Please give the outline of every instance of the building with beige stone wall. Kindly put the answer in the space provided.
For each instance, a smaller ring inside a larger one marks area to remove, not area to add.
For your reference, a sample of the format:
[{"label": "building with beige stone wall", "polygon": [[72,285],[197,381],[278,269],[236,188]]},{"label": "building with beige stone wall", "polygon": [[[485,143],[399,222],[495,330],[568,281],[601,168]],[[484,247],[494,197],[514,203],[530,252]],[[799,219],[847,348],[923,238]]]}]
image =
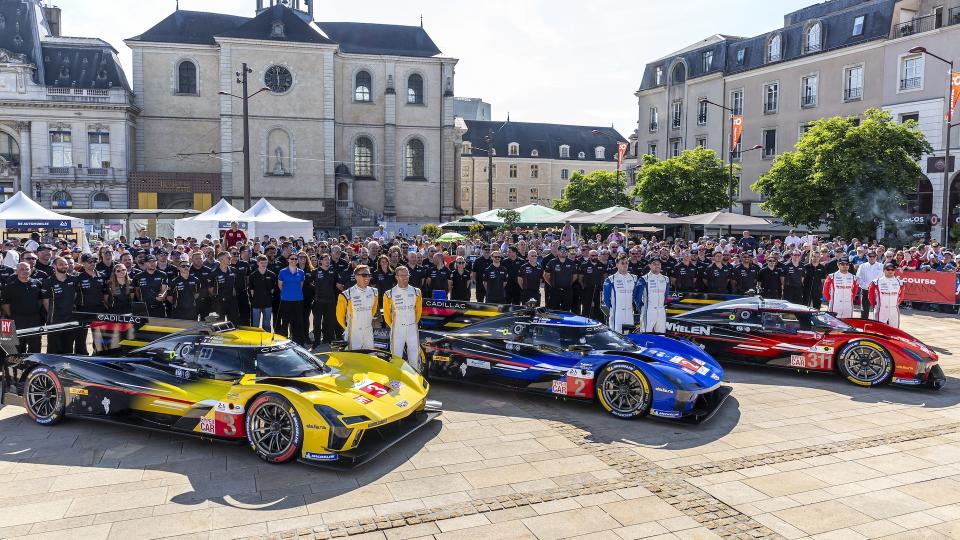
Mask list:
[{"label": "building with beige stone wall", "polygon": [[267,89],[249,100],[250,188],[252,198],[267,197],[280,209],[314,221],[317,228],[332,230],[375,225],[377,221],[434,222],[459,215],[455,162],[459,143],[453,120],[454,68],[458,60],[444,57],[422,27],[352,23],[314,23],[312,2],[257,0],[253,18],[178,10],[143,33],[126,41],[133,51],[133,89],[142,112],[137,128],[137,171],[132,175],[129,194],[131,207],[191,207],[202,210],[223,195],[242,208],[244,191],[242,101],[228,94],[240,95],[237,73],[247,64],[249,94]]}]

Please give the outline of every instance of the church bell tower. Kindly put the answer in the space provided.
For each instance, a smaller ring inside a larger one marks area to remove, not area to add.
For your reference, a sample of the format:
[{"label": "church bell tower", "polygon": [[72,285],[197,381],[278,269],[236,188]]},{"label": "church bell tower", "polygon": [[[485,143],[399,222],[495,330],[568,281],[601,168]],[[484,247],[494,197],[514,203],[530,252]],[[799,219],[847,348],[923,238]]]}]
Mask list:
[{"label": "church bell tower", "polygon": [[265,9],[269,9],[275,5],[282,5],[295,11],[309,22],[313,22],[314,11],[313,6],[315,0],[256,0],[256,12],[258,14]]}]

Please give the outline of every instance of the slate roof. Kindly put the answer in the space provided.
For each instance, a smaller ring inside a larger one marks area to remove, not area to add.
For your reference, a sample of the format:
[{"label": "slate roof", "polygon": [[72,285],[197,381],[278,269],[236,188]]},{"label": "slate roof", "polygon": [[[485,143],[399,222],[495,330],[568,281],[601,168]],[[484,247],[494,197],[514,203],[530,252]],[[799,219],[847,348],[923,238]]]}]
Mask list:
[{"label": "slate roof", "polygon": [[167,17],[140,35],[130,38],[129,41],[213,45],[217,44],[213,36],[234,29],[251,19],[245,17],[215,13],[181,10],[177,10]]},{"label": "slate roof", "polygon": [[[323,44],[329,44],[333,43],[292,10],[279,4],[275,5],[262,11],[255,17],[250,19],[236,27],[216,35],[226,37],[288,42]],[[283,23],[283,36],[273,36],[273,26],[276,21]]]},{"label": "slate roof", "polygon": [[339,44],[342,51],[348,53],[404,56],[413,57],[431,57],[441,53],[440,50],[422,27],[397,25],[345,22],[319,22],[318,26],[330,39]]},{"label": "slate roof", "polygon": [[[478,149],[487,147],[486,136],[491,128],[494,133],[492,145],[496,152],[495,157],[532,158],[531,153],[535,148],[538,152],[538,157],[533,159],[560,159],[559,149],[561,145],[570,145],[570,157],[562,159],[578,160],[578,152],[585,152],[585,158],[581,161],[616,161],[616,146],[611,137],[622,142],[628,142],[612,127],[601,127],[540,123],[464,120],[468,130],[463,135],[463,141],[468,141]],[[508,145],[515,142],[519,144],[519,156],[508,156]],[[604,160],[599,160],[594,158],[594,149],[598,146],[605,147]],[[486,152],[476,151],[474,155],[486,157]],[[603,135],[593,135],[593,130],[599,130]]]},{"label": "slate roof", "polygon": [[0,49],[4,49],[16,55],[23,55],[25,60],[38,66],[38,72],[43,70],[40,45],[40,32],[46,33],[46,29],[38,30],[38,20],[42,20],[34,10],[31,3],[23,0],[0,0]]},{"label": "slate roof", "polygon": [[[774,34],[780,33],[782,41],[780,63],[811,55],[889,37],[895,0],[830,0],[786,14],[784,27],[749,38],[736,38],[728,36],[716,45],[713,62],[714,66],[721,66],[725,74],[739,73],[764,67],[767,40]],[[641,91],[656,87],[655,80],[656,66],[662,66],[664,75],[662,85],[668,82],[670,69],[678,54],[646,64],[640,87]],[[808,24],[818,19],[822,24],[822,44],[819,52],[803,53],[803,34]],[[700,53],[706,48],[699,48],[679,55],[688,64],[687,80],[709,74],[700,72]],[[860,15],[864,15],[864,29],[860,36],[852,36],[853,21]],[[737,63],[737,56],[741,48],[744,53],[743,63]]]},{"label": "slate roof", "polygon": [[[297,11],[277,4],[260,12],[256,17],[251,18],[215,13],[178,10],[138,36],[132,37],[128,41],[215,45],[217,36],[296,42],[319,43],[336,43],[345,53],[386,55],[416,57],[431,57],[442,53],[422,27],[397,25],[345,22],[307,23]],[[280,19],[284,24],[285,38],[270,38],[273,21]]]},{"label": "slate roof", "polygon": [[130,91],[130,87],[114,50],[109,44],[75,45],[43,42],[42,49],[45,68],[45,86],[105,89],[120,87]]}]

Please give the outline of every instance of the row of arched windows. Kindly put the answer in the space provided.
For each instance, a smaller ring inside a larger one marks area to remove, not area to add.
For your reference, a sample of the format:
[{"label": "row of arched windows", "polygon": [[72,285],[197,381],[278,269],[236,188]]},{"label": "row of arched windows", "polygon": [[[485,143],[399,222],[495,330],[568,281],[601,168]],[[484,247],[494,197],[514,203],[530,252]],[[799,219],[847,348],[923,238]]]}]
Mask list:
[{"label": "row of arched windows", "polygon": [[[58,209],[72,208],[73,203],[71,194],[66,190],[60,190],[53,193],[51,197],[51,208]],[[90,198],[90,208],[95,209],[110,209],[110,199],[108,194],[104,192],[96,192]]]},{"label": "row of arched windows", "polygon": [[[369,137],[361,136],[354,141],[353,158],[354,162],[353,173],[355,177],[366,178],[374,177],[375,155],[373,142]],[[425,177],[425,147],[423,141],[418,138],[412,138],[404,145],[404,177],[410,179],[421,179]]]}]

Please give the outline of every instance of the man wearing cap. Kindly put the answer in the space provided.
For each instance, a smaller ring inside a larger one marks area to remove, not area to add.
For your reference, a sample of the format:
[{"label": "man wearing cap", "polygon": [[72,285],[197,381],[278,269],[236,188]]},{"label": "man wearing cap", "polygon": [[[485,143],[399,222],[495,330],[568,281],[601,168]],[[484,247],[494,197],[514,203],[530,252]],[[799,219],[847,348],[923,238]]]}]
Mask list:
[{"label": "man wearing cap", "polygon": [[507,302],[506,286],[509,279],[509,273],[506,268],[502,265],[502,254],[498,251],[494,251],[491,256],[491,262],[480,277],[485,287],[485,301],[488,303],[496,303],[503,304]]},{"label": "man wearing cap", "polygon": [[482,248],[482,256],[476,259],[473,264],[472,269],[473,274],[472,278],[476,285],[476,302],[486,302],[486,287],[484,281],[485,272],[492,263],[491,258],[491,251],[490,246],[485,244]]},{"label": "man wearing cap", "polygon": [[702,271],[702,280],[704,289],[707,293],[720,294],[729,294],[729,285],[732,274],[731,267],[723,261],[723,255],[719,250],[713,254],[713,262]]},{"label": "man wearing cap", "polygon": [[860,264],[856,272],[856,277],[860,293],[861,313],[861,318],[865,319],[870,317],[870,304],[869,295],[873,282],[881,276],[883,272],[883,265],[877,261],[877,257],[876,252],[871,249],[867,255],[867,261]]},{"label": "man wearing cap", "polygon": [[572,304],[573,296],[572,285],[576,275],[576,264],[568,258],[568,250],[567,246],[561,246],[558,253],[558,257],[544,267],[544,280],[552,289],[549,308],[558,310],[570,311],[574,308]]},{"label": "man wearing cap", "polygon": [[337,309],[337,319],[340,325],[345,331],[344,336],[350,350],[367,349],[372,349],[374,345],[372,322],[374,317],[378,312],[378,291],[373,287],[369,286],[371,275],[370,267],[360,264],[353,272],[357,283],[341,293],[338,298]]},{"label": "man wearing cap", "polygon": [[661,259],[652,259],[649,264],[649,272],[641,279],[643,291],[640,310],[644,332],[664,333],[666,328],[666,299],[670,293],[669,280],[661,271]]},{"label": "man wearing cap", "polygon": [[827,275],[824,281],[822,293],[828,303],[828,311],[836,313],[837,318],[853,318],[853,304],[859,288],[856,277],[849,270],[849,259],[841,256],[838,260],[839,270]]},{"label": "man wearing cap", "polygon": [[152,255],[147,255],[144,259],[144,270],[134,277],[134,284],[136,291],[137,299],[146,305],[147,313],[150,317],[166,317],[164,302],[168,286],[167,274],[156,270],[157,259]]},{"label": "man wearing cap", "polygon": [[733,277],[736,294],[745,295],[749,291],[756,290],[760,272],[760,267],[753,262],[753,253],[749,251],[744,251],[741,256],[742,264],[733,268]]},{"label": "man wearing cap", "polygon": [[782,298],[784,278],[782,265],[780,264],[778,255],[772,253],[767,256],[764,267],[760,269],[758,277],[759,278],[760,292],[764,298],[773,299],[778,299]]},{"label": "man wearing cap", "polygon": [[803,280],[804,268],[801,262],[801,253],[798,249],[791,252],[790,260],[783,265],[783,273],[784,283],[783,298],[789,302],[799,304],[803,304]]},{"label": "man wearing cap", "polygon": [[171,306],[171,318],[197,321],[197,301],[202,283],[201,278],[191,272],[191,264],[187,258],[183,258],[178,264],[178,274],[171,279],[167,298]]},{"label": "man wearing cap", "polygon": [[600,317],[600,300],[602,284],[605,278],[606,266],[599,261],[599,253],[595,250],[589,250],[587,260],[581,262],[578,273],[578,278],[582,288],[581,301],[581,314],[586,317],[596,319]]},{"label": "man wearing cap", "polygon": [[[81,312],[94,313],[103,313],[107,311],[104,301],[106,292],[106,282],[108,278],[95,269],[98,262],[96,255],[91,254],[82,254],[80,258],[82,269],[76,278],[77,294],[77,300],[76,309]],[[88,330],[86,325],[82,325],[75,335],[74,349],[77,354],[88,354],[86,343]]]},{"label": "man wearing cap", "polygon": [[869,292],[869,301],[874,307],[874,319],[878,321],[898,328],[900,316],[899,306],[903,299],[905,289],[901,280],[895,275],[896,265],[888,262],[884,267],[882,276],[876,279],[871,285]]},{"label": "man wearing cap", "polygon": [[823,287],[823,283],[828,273],[825,266],[820,262],[820,253],[816,250],[811,250],[809,257],[809,262],[804,266],[803,273],[804,297],[804,304],[819,309],[821,306],[821,295]]},{"label": "man wearing cap", "polygon": [[224,250],[218,257],[218,265],[210,273],[210,286],[212,287],[213,311],[237,325],[242,324],[239,313],[238,297],[244,289],[244,283],[238,276],[236,269],[230,266],[231,254]]},{"label": "man wearing cap", "polygon": [[693,292],[697,290],[698,282],[698,277],[700,270],[693,262],[691,254],[684,250],[680,263],[674,266],[672,270],[671,281],[672,288],[678,291],[685,292]]}]

